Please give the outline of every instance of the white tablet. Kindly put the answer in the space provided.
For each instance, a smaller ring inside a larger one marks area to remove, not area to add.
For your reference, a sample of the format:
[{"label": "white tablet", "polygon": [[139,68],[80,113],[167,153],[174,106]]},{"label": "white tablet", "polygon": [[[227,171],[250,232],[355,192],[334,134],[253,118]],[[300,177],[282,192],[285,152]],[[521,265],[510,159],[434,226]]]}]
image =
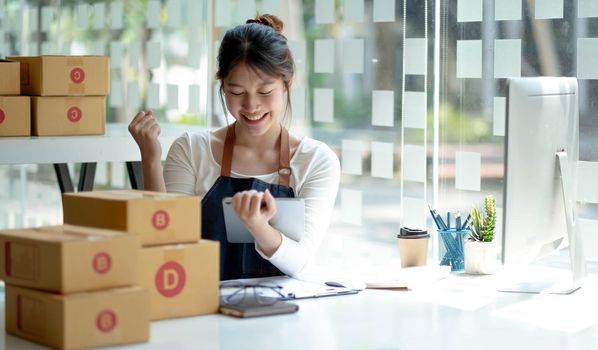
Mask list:
[{"label": "white tablet", "polygon": [[[303,235],[304,231],[305,209],[304,199],[300,198],[275,198],[277,211],[273,218],[270,220],[270,224],[276,229],[292,240],[299,242]],[[225,224],[228,242],[233,243],[254,243],[254,238],[242,222],[235,211],[231,204],[232,197],[225,197],[222,201]]]}]

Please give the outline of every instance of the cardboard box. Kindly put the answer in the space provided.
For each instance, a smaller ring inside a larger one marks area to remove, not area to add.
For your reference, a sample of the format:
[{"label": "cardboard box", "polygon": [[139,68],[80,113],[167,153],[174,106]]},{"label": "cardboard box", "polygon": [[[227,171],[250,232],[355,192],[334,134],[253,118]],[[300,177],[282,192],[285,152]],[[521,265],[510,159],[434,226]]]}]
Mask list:
[{"label": "cardboard box", "polygon": [[10,56],[9,59],[21,62],[20,73],[21,93],[25,95],[50,96],[106,96],[109,92],[109,60],[107,56]]},{"label": "cardboard box", "polygon": [[62,293],[85,291],[138,284],[138,255],[140,245],[138,237],[123,232],[67,225],[25,229],[16,229],[0,231],[0,278],[9,284]]},{"label": "cardboard box", "polygon": [[66,295],[55,294],[8,285],[6,285],[5,308],[6,332],[45,345],[61,349],[68,349],[140,342],[146,342],[149,338],[149,315],[147,305],[149,301],[149,295],[148,290],[139,286],[86,293],[78,293]]},{"label": "cardboard box", "polygon": [[20,62],[0,59],[0,76],[3,79],[0,79],[0,95],[20,95],[21,91],[20,82]]},{"label": "cardboard box", "polygon": [[201,240],[199,243],[149,247],[142,248],[140,255],[140,284],[150,290],[150,319],[154,320],[205,314],[217,313],[219,305],[219,241]]},{"label": "cardboard box", "polygon": [[38,136],[81,135],[99,135],[105,133],[105,126],[106,106],[105,97],[39,97],[35,96],[31,98],[32,130],[32,134]]},{"label": "cardboard box", "polygon": [[200,197],[179,194],[131,190],[99,191],[72,193],[65,193],[63,197],[63,206],[64,222],[70,224],[105,228],[124,231],[139,235],[142,245],[152,245],[189,242],[197,242],[200,237]]},{"label": "cardboard box", "polygon": [[0,96],[0,136],[30,136],[31,132],[30,98],[27,96]]}]

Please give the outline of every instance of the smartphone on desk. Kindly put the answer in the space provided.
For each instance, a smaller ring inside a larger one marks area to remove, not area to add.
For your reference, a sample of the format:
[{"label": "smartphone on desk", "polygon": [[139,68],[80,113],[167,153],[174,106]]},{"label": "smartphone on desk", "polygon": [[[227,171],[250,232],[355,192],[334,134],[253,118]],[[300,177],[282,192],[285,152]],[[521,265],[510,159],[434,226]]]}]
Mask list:
[{"label": "smartphone on desk", "polygon": [[271,299],[268,303],[253,297],[246,297],[238,302],[227,302],[224,300],[227,296],[222,296],[220,302],[220,313],[236,317],[245,318],[271,315],[284,314],[298,312],[299,306],[293,303],[285,301]]}]

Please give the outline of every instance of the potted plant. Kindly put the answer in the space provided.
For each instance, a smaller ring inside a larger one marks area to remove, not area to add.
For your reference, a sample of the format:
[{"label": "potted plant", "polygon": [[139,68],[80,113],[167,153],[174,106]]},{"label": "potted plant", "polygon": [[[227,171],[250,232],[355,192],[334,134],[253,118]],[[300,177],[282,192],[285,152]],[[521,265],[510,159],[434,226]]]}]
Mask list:
[{"label": "potted plant", "polygon": [[470,213],[471,217],[471,221],[469,225],[469,236],[464,245],[464,268],[466,273],[477,274],[490,274],[495,272],[497,267],[497,255],[496,246],[493,240],[496,223],[496,201],[495,197],[491,195],[487,195],[484,200],[484,216],[478,208],[473,208]]}]

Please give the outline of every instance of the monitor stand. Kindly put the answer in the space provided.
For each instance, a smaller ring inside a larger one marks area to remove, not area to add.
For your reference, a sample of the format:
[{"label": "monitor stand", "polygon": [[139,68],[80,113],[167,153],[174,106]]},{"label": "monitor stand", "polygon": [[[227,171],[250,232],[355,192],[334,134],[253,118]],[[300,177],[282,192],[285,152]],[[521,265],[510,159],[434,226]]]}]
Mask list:
[{"label": "monitor stand", "polygon": [[[561,270],[537,267],[523,268],[519,267],[516,273],[507,270],[505,275],[506,279],[500,282],[498,290],[504,292],[535,293],[566,294],[570,294],[579,289],[582,281],[585,277],[587,273],[585,261],[585,257],[581,240],[581,234],[577,220],[575,205],[575,197],[572,189],[573,184],[567,158],[567,153],[564,151],[557,151],[556,156],[561,180],[569,245],[570,270],[565,271]],[[517,275],[514,281],[512,277]]]}]

